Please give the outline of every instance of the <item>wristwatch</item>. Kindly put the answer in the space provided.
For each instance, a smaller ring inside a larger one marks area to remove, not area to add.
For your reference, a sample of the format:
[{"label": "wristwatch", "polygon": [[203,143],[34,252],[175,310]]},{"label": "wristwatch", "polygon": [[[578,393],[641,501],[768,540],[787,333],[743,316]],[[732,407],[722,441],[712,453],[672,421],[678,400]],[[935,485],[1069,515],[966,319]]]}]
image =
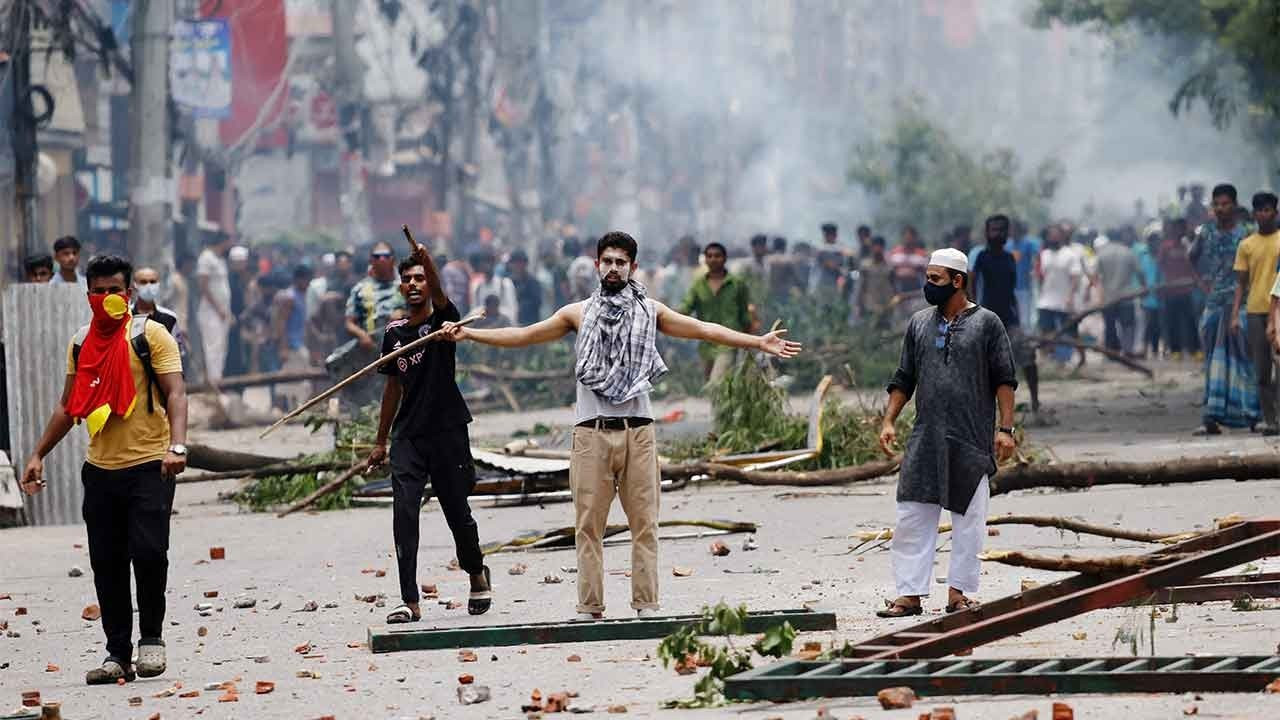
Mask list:
[{"label": "wristwatch", "polygon": [[169,452],[176,455],[183,456],[187,456],[187,447],[183,444],[174,444],[169,447]]},{"label": "wristwatch", "polygon": [[1015,428],[1011,426],[1009,427],[998,427],[997,431],[1001,433],[1005,433],[1013,436],[1015,432]]}]

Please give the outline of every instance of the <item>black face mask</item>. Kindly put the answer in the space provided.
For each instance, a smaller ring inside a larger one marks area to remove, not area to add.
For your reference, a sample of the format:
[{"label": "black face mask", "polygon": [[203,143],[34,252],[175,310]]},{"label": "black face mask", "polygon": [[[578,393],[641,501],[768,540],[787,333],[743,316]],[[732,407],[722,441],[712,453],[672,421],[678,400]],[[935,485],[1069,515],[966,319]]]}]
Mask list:
[{"label": "black face mask", "polygon": [[924,285],[924,295],[927,302],[931,305],[940,307],[946,304],[959,289],[952,284],[938,285],[926,281]]}]

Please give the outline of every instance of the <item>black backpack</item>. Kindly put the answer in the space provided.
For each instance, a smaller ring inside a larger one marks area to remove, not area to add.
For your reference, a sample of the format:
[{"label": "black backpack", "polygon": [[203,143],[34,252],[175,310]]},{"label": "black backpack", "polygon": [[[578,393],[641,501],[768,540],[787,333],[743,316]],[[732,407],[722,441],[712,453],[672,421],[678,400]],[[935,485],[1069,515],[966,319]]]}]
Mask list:
[{"label": "black backpack", "polygon": [[[131,318],[129,335],[132,348],[141,363],[148,381],[147,404],[149,413],[154,413],[155,409],[153,394],[159,394],[162,404],[167,404],[167,399],[158,382],[158,378],[152,363],[151,350],[145,335],[145,325],[149,318],[145,315],[136,315]],[[84,325],[74,334],[72,352],[73,362],[78,364],[78,358],[81,347],[89,331],[89,325]]]}]

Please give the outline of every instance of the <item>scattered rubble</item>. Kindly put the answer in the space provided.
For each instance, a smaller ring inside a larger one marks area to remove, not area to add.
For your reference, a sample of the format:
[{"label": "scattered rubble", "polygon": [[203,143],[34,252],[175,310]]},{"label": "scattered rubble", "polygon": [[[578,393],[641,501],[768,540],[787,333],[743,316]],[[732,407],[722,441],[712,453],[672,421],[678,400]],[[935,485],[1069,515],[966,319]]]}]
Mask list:
[{"label": "scattered rubble", "polygon": [[709,547],[710,552],[713,556],[722,557],[730,554],[730,549],[723,541],[716,540],[711,543]]},{"label": "scattered rubble", "polygon": [[477,662],[477,655],[473,650],[465,649],[463,650],[459,650],[457,657],[460,662]]},{"label": "scattered rubble", "polygon": [[476,704],[488,701],[491,697],[491,693],[488,686],[467,685],[460,685],[457,689],[457,696],[460,703],[464,705]]},{"label": "scattered rubble", "polygon": [[74,578],[80,577],[84,575],[84,571],[78,566],[72,566],[68,572],[68,576]]},{"label": "scattered rubble", "polygon": [[255,598],[245,595],[236,597],[233,601],[233,607],[239,609],[246,609],[255,607],[257,602]]},{"label": "scattered rubble", "polygon": [[894,687],[880,690],[877,694],[877,699],[884,710],[911,708],[917,698],[915,693],[910,687]]},{"label": "scattered rubble", "polygon": [[92,622],[101,619],[101,610],[98,604],[90,604],[83,609],[81,616],[83,620]]},{"label": "scattered rubble", "polygon": [[225,548],[216,546],[214,547],[210,547],[209,552],[210,560],[221,560],[225,559]]},{"label": "scattered rubble", "polygon": [[691,576],[695,573],[692,568],[681,566],[673,566],[672,570],[674,577],[686,577]]},{"label": "scattered rubble", "polygon": [[513,576],[522,575],[527,572],[527,565],[520,563],[516,563],[507,569],[508,574]]}]

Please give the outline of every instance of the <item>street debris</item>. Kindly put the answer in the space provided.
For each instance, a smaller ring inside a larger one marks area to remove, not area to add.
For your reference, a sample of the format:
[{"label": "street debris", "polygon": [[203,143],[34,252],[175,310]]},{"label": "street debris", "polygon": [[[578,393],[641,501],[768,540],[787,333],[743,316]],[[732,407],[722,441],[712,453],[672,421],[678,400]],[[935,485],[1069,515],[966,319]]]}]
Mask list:
[{"label": "street debris", "polygon": [[717,540],[710,543],[709,550],[713,556],[722,557],[730,554],[730,548],[722,541]]},{"label": "street debris", "polygon": [[458,680],[459,684],[464,685],[468,685],[474,683],[474,676],[470,674],[462,674],[458,676]]},{"label": "street debris", "polygon": [[92,622],[101,619],[101,610],[98,604],[90,604],[83,609],[81,616],[83,620]]},{"label": "street debris", "polygon": [[884,710],[911,708],[917,698],[914,690],[908,687],[893,687],[880,690],[877,694],[877,699]]},{"label": "street debris", "polygon": [[559,584],[563,582],[563,578],[553,574],[550,574],[545,576],[541,582],[541,584]]},{"label": "street debris", "polygon": [[255,684],[255,694],[268,694],[274,691],[275,687],[274,682],[266,681],[257,681]]},{"label": "street debris", "polygon": [[[501,552],[527,548],[538,549],[573,549],[576,530],[574,526],[566,526],[543,532],[522,535],[506,541],[485,545],[482,550],[486,555]],[[658,523],[658,527],[699,527],[729,533],[753,533],[757,531],[757,524],[752,522],[716,520],[663,520]],[[629,532],[630,528],[625,524],[606,525],[602,539],[606,539]]]},{"label": "street debris", "polygon": [[256,599],[250,596],[238,596],[233,601],[233,607],[237,609],[246,609],[255,607],[257,602]]},{"label": "street debris", "polygon": [[1056,702],[1052,704],[1052,710],[1051,720],[1074,720],[1074,712],[1071,706],[1065,703]]},{"label": "street debris", "polygon": [[489,686],[472,685],[461,685],[457,687],[457,696],[460,703],[464,705],[476,704],[488,701],[491,696]]},{"label": "street debris", "polygon": [[438,587],[434,584],[424,584],[419,587],[422,593],[427,599],[433,598],[438,596]]},{"label": "street debris", "polygon": [[208,591],[204,591],[202,596],[208,599],[213,599],[219,597],[219,591],[215,590]]},{"label": "street debris", "polygon": [[572,654],[567,657],[566,661],[572,663],[581,662],[582,658],[576,654]]},{"label": "street debris", "polygon": [[476,654],[473,650],[466,649],[462,650],[459,650],[457,657],[459,661],[464,663],[473,662],[477,662],[478,659]]},{"label": "street debris", "polygon": [[672,571],[674,577],[688,577],[693,575],[694,573],[693,569],[685,566],[673,566]]},{"label": "street debris", "polygon": [[507,571],[509,575],[516,576],[525,574],[527,570],[527,565],[521,563],[517,563],[509,567]]},{"label": "street debris", "polygon": [[302,607],[294,612],[316,612],[319,607],[317,603],[313,601],[307,601]]},{"label": "street debris", "polygon": [[225,548],[216,546],[214,547],[210,547],[209,552],[209,560],[225,560]]},{"label": "street debris", "polygon": [[72,566],[68,572],[68,576],[74,578],[81,577],[84,573],[82,569],[78,566]]},{"label": "street debris", "polygon": [[1111,573],[1131,573],[1148,569],[1177,560],[1177,555],[1126,555],[1102,557],[1077,557],[1066,555],[1057,558],[1017,551],[987,551],[978,556],[985,561],[1049,571],[1082,573],[1096,575]]},{"label": "street debris", "polygon": [[759,546],[755,538],[754,534],[750,534],[744,539],[742,547],[743,551],[752,551],[757,550]]}]

